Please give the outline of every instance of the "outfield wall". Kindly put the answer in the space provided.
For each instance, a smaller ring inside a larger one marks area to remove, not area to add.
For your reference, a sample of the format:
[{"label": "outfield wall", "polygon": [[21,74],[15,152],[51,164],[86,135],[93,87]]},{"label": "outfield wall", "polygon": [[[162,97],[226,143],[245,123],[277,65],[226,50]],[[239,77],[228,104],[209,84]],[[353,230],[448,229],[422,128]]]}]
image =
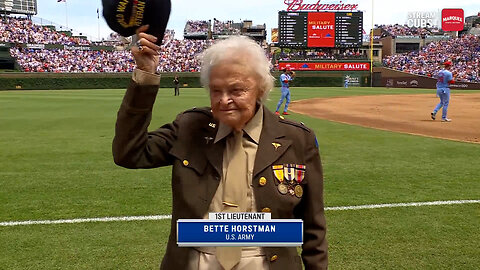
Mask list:
[{"label": "outfield wall", "polygon": [[[432,89],[436,89],[436,84],[437,80],[431,77],[412,74],[387,68],[374,68],[374,81],[374,86],[378,86],[390,88],[413,88]],[[462,82],[457,82],[454,84],[450,85],[450,89],[463,90],[480,90],[480,83]],[[375,76],[375,74],[381,74],[381,77]]]},{"label": "outfield wall", "polygon": [[[6,73],[0,73],[0,90],[44,90],[48,89],[52,90],[69,89],[121,89],[126,88],[131,77],[131,73],[33,73],[10,72]],[[306,72],[297,72],[297,75],[291,86],[295,87],[342,86],[345,76],[355,77],[359,86],[370,86],[370,73],[365,71],[361,72],[318,72],[304,71]],[[162,74],[161,87],[167,88],[174,87],[173,80],[175,75],[179,76],[180,84],[182,88],[200,88],[200,73],[195,73],[188,72],[184,73],[166,73]],[[272,74],[276,79],[275,83],[278,88],[279,80],[280,72],[275,72]]]}]

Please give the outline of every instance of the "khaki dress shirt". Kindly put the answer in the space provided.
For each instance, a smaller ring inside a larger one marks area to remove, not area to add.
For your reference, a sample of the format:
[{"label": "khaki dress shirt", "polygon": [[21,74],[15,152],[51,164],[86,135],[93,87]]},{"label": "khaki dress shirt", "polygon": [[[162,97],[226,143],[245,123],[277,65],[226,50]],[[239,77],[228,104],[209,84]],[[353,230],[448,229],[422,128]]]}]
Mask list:
[{"label": "khaki dress shirt", "polygon": [[[258,109],[256,114],[247,124],[243,130],[246,135],[243,138],[243,146],[247,154],[248,177],[247,204],[246,212],[257,212],[252,182],[254,164],[263,124],[263,109]],[[220,123],[219,128],[214,143],[216,143],[228,136],[227,141],[227,146],[223,154],[223,171],[222,179],[211,202],[208,212],[223,212],[223,191],[227,165],[232,158],[231,154],[234,148],[234,140],[233,136],[229,136],[233,130],[228,126]],[[234,269],[236,270],[259,269],[257,270],[269,269],[268,263],[261,247],[242,247],[242,257],[239,263]],[[192,257],[190,269],[207,270],[221,270],[223,269],[216,258],[215,253],[215,247],[198,247],[196,255]],[[208,219],[208,213],[203,218]]]}]

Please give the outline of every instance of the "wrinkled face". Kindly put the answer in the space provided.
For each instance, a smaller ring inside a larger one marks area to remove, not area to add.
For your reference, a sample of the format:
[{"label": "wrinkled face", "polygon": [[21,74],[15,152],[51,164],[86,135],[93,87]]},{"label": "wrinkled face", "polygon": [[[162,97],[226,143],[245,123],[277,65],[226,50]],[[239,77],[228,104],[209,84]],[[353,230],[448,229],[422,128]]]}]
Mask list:
[{"label": "wrinkled face", "polygon": [[236,130],[241,130],[255,114],[257,100],[261,95],[255,75],[250,70],[246,65],[239,63],[233,63],[230,61],[223,61],[211,68],[209,84],[211,106],[214,117],[220,121]]}]

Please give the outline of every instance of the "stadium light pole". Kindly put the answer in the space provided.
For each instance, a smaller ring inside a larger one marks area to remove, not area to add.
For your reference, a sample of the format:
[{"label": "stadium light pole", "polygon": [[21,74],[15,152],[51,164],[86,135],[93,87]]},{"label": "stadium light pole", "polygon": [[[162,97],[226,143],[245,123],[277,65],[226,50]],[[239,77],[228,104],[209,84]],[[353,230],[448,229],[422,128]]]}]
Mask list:
[{"label": "stadium light pole", "polygon": [[99,13],[99,9],[97,6],[97,20],[98,32],[98,36],[97,37],[99,42],[100,40],[100,24]]},{"label": "stadium light pole", "polygon": [[66,0],[64,1],[65,5],[65,11],[66,21],[66,25],[67,29],[69,28],[68,25],[68,12],[67,3],[68,1]]}]

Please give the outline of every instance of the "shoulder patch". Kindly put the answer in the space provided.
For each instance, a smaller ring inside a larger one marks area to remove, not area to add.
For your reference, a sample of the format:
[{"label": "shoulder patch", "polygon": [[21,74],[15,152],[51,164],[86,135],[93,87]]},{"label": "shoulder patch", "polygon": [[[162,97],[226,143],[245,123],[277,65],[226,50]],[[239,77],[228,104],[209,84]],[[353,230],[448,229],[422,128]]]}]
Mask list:
[{"label": "shoulder patch", "polygon": [[302,123],[300,123],[290,120],[283,118],[279,118],[279,122],[282,123],[294,126],[302,129],[310,133],[312,131]]}]

